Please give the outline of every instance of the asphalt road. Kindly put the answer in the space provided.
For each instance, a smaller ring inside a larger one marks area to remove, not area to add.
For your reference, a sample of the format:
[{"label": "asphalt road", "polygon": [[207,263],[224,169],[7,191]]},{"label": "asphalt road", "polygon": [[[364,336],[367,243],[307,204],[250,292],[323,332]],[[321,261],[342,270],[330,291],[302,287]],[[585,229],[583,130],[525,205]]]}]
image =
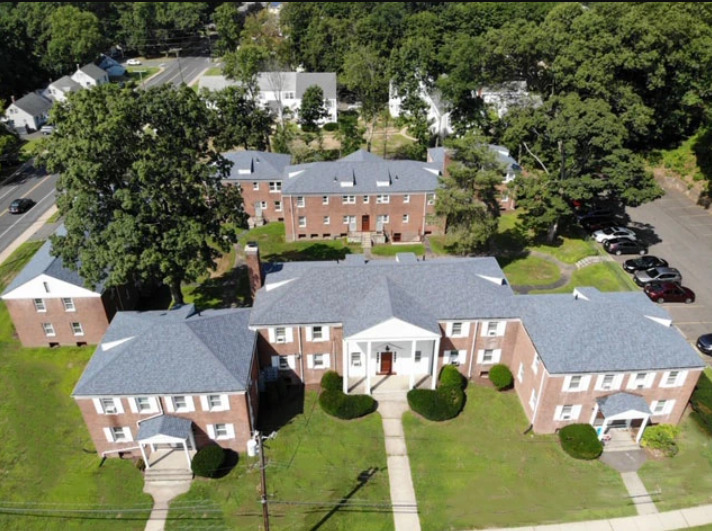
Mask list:
[{"label": "asphalt road", "polygon": [[[171,59],[164,61],[160,61],[156,66],[163,64],[164,70],[145,82],[145,87],[151,87],[171,83],[177,86],[183,82],[189,84],[198,77],[201,72],[214,65],[209,57],[181,57],[178,59]],[[153,61],[144,63],[147,66],[154,66]]]},{"label": "asphalt road", "polygon": [[[25,171],[20,173],[16,179],[0,187],[0,252],[4,250],[44,213],[55,203],[55,187],[58,176],[57,174],[48,175],[45,171],[29,166]],[[22,214],[10,214],[7,210],[12,200],[23,197],[29,197],[37,203],[29,210]]]},{"label": "asphalt road", "polygon": [[[664,197],[651,203],[635,208],[626,209],[631,219],[630,227],[639,232],[639,237],[650,244],[649,253],[667,260],[671,266],[680,270],[683,278],[682,284],[696,292],[696,302],[688,305],[681,303],[667,303],[662,305],[671,313],[675,324],[693,346],[699,335],[712,332],[712,212],[696,204],[689,198],[680,192],[668,191]],[[615,257],[619,263],[636,255]],[[706,361],[711,362],[711,358],[705,357]]]}]

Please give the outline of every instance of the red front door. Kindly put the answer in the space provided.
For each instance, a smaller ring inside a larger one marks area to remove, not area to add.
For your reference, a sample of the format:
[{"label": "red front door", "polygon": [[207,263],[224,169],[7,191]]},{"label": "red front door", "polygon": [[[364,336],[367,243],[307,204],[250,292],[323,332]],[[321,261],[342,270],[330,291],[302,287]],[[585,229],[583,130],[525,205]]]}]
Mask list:
[{"label": "red front door", "polygon": [[392,370],[393,354],[392,352],[384,352],[380,354],[380,374],[392,374]]},{"label": "red front door", "polygon": [[362,232],[369,232],[370,230],[370,219],[369,215],[363,215],[362,218]]}]

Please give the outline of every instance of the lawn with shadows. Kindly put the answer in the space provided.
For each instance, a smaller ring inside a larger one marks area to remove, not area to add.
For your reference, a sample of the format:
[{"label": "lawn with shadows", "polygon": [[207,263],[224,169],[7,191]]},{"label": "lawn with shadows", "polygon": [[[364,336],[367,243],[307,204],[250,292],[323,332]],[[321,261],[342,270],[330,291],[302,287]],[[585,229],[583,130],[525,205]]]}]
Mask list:
[{"label": "lawn with shadows", "polygon": [[602,262],[596,264],[590,265],[575,271],[572,276],[571,280],[566,286],[551,290],[534,290],[530,292],[531,294],[554,293],[571,293],[575,287],[594,287],[603,292],[630,291],[635,291],[639,289],[628,274],[624,272],[620,266],[614,262]]}]

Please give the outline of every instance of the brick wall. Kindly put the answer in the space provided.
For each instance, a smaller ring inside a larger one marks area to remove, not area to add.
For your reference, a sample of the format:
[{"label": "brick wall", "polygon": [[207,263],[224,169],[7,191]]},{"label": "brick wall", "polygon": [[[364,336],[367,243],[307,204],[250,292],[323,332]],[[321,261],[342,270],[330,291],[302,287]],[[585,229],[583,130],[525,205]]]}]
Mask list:
[{"label": "brick wall", "polygon": [[[269,181],[240,180],[235,182],[231,181],[223,181],[228,184],[240,186],[241,193],[244,200],[244,208],[249,217],[255,217],[255,203],[263,201],[267,203],[267,209],[262,211],[262,216],[266,222],[276,222],[284,219],[284,206],[281,212],[277,211],[274,203],[283,201],[281,192],[270,192]],[[281,182],[281,178],[275,178],[274,182]],[[258,189],[255,190],[255,182]]]}]

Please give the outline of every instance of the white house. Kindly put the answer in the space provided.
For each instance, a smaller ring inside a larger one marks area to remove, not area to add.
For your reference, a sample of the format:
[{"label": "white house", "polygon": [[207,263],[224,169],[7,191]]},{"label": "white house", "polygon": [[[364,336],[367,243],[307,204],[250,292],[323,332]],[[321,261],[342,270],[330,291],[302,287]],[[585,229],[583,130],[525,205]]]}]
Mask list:
[{"label": "white house", "polygon": [[51,83],[43,93],[44,96],[55,101],[64,102],[71,93],[81,90],[82,86],[69,76],[64,76],[59,79]]},{"label": "white house", "polygon": [[87,88],[104,84],[109,83],[109,75],[106,71],[91,63],[90,63],[80,68],[70,77],[83,88]]},{"label": "white house", "polygon": [[36,93],[32,92],[15,101],[12,102],[5,112],[5,120],[8,125],[21,132],[29,132],[38,130],[47,120],[49,116],[49,112],[53,104],[50,100]]},{"label": "white house", "polygon": [[[440,92],[435,89],[429,91],[424,83],[420,82],[419,87],[419,97],[428,105],[427,118],[430,130],[433,134],[443,137],[450,135],[453,131],[451,123],[451,114],[442,100]],[[404,96],[400,94],[392,81],[389,85],[389,112],[394,118],[398,118],[403,112],[402,108],[402,104]]]},{"label": "white house", "polygon": [[493,108],[496,112],[500,119],[507,114],[512,107],[537,107],[541,105],[542,101],[541,97],[528,91],[526,85],[526,81],[513,81],[503,83],[499,85],[491,87],[482,87],[477,93],[479,97],[483,99],[484,103]]}]

